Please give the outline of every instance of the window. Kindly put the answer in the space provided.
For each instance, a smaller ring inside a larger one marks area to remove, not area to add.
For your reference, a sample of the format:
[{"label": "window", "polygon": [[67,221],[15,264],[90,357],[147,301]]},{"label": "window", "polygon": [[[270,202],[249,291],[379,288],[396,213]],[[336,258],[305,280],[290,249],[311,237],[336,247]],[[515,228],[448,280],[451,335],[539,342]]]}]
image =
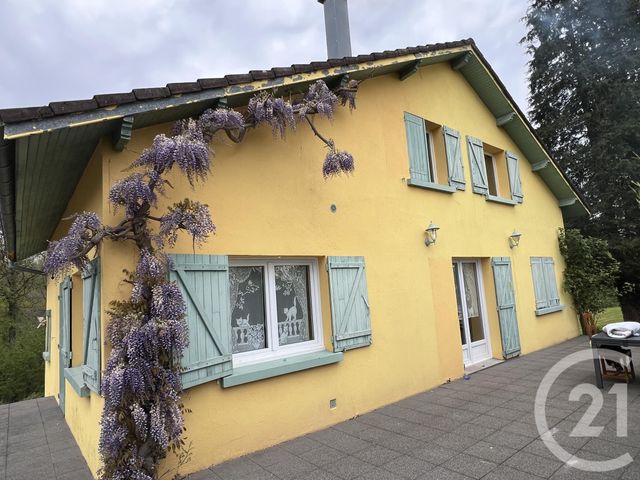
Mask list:
[{"label": "window", "polygon": [[554,262],[552,257],[531,257],[531,264],[536,304],[536,315],[542,315],[560,310],[564,308],[560,303],[557,287],[554,266]]},{"label": "window", "polygon": [[331,308],[333,352],[325,350],[320,305],[318,260],[313,258],[240,258],[230,261],[226,255],[170,254],[172,262],[169,277],[180,289],[186,304],[189,342],[181,360],[183,389],[187,389],[218,379],[225,388],[339,362],[343,359],[344,351],[371,345],[371,326],[364,257],[326,257]]},{"label": "window", "polygon": [[231,324],[231,341],[234,366],[285,356],[322,350],[323,346],[318,284],[318,269],[316,260],[281,260],[243,259],[230,261],[229,273]]},{"label": "window", "polygon": [[427,159],[428,165],[428,174],[429,182],[437,183],[437,168],[435,162],[435,157],[433,135],[432,131],[427,129],[425,132],[426,146]]},{"label": "window", "polygon": [[45,329],[45,347],[42,353],[42,357],[45,361],[49,362],[51,357],[51,310],[47,309],[43,317],[38,317],[39,323],[38,328],[44,325]]},{"label": "window", "polygon": [[496,160],[494,156],[486,153],[484,155],[485,166],[487,174],[487,181],[489,194],[494,196],[498,196],[498,185],[496,164]]},{"label": "window", "polygon": [[[69,280],[61,298],[61,322],[65,322],[64,327],[61,331],[61,350],[71,361],[71,366],[64,369],[64,375],[79,396],[84,397],[89,397],[89,390],[100,393],[101,360],[100,292],[100,270],[99,257],[90,262],[84,270],[73,275]],[[71,295],[71,286],[77,294]]]},{"label": "window", "polygon": [[523,198],[518,159],[513,153],[503,150],[485,143],[481,140],[467,135],[467,142],[472,178],[472,191],[485,196],[486,200],[511,205],[522,203]]},{"label": "window", "polygon": [[457,190],[464,190],[465,185],[460,146],[459,133],[453,129],[434,123],[412,114],[405,112],[405,125],[408,148],[410,177],[408,181],[408,185],[452,193]]}]

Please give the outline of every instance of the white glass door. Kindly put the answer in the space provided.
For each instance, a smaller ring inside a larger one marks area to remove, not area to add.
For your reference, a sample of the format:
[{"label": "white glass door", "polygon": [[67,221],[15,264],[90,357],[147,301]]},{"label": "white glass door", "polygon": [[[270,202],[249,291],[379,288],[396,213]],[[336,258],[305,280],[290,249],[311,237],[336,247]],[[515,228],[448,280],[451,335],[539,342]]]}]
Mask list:
[{"label": "white glass door", "polygon": [[489,334],[486,319],[486,311],[484,303],[484,294],[480,272],[480,265],[478,261],[471,260],[467,261],[453,261],[458,318],[462,345],[463,359],[465,366],[477,363],[491,357],[490,345],[488,340]]}]

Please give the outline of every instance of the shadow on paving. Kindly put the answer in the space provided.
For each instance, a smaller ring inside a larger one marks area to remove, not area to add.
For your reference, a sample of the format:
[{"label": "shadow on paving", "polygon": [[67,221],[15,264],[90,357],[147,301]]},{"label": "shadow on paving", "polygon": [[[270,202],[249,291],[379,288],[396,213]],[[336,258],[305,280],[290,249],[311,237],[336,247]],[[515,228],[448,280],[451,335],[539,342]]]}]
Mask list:
[{"label": "shadow on paving", "polygon": [[93,478],[56,402],[52,396],[0,406],[0,480],[89,480]]},{"label": "shadow on paving", "polygon": [[[636,379],[628,388],[628,436],[618,436],[616,426],[616,395],[606,393],[613,383],[605,382],[603,406],[591,424],[605,427],[599,437],[578,437],[569,435],[591,405],[591,396],[585,395],[578,401],[569,401],[569,393],[580,383],[594,384],[593,362],[583,362],[567,370],[554,382],[545,405],[548,425],[558,443],[574,457],[566,465],[551,453],[540,438],[534,419],[535,396],[540,382],[549,369],[559,360],[572,353],[590,347],[586,337],[580,337],[549,348],[511,360],[473,374],[469,380],[457,380],[430,391],[422,393],[337,425],[190,475],[189,480],[454,480],[479,479],[495,480],[586,479],[640,479],[640,460],[613,471],[603,473],[585,472],[569,466],[575,458],[594,461],[612,459],[627,452],[634,458],[640,454],[640,380]],[[640,351],[634,351],[636,358],[640,363]]]}]

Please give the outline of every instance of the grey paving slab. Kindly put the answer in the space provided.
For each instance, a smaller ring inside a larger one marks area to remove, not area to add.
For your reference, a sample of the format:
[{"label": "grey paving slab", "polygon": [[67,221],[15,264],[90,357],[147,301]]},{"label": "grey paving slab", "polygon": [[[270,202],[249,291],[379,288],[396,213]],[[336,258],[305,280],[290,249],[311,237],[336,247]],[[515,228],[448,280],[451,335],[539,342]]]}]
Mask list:
[{"label": "grey paving slab", "polygon": [[0,406],[0,412],[5,412],[6,421],[0,427],[0,476],[1,480],[22,480],[44,478],[51,480],[92,480],[93,478],[84,459],[65,422],[62,413],[53,397],[47,397]]}]

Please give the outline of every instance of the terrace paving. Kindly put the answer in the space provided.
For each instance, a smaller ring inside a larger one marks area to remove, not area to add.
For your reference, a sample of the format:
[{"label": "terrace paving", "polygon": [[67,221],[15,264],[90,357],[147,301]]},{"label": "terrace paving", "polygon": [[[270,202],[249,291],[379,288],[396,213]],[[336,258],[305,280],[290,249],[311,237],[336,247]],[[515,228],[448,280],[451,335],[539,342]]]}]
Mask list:
[{"label": "terrace paving", "polygon": [[[591,424],[604,427],[598,437],[581,437],[569,435],[577,424],[587,424],[583,416],[591,404],[591,397],[585,394],[577,401],[569,401],[569,393],[578,385],[595,383],[592,362],[583,362],[565,371],[554,383],[545,404],[547,422],[559,444],[574,457],[564,463],[551,453],[542,440],[535,423],[534,409],[536,393],[541,380],[555,363],[569,354],[589,347],[588,340],[582,336],[549,348],[511,360],[475,373],[467,380],[461,379],[395,403],[334,426],[189,475],[188,480],[461,480],[475,479],[498,480],[640,479],[640,425],[640,379],[628,385],[626,414],[628,421],[626,436],[619,436],[617,431],[616,396],[608,392],[613,383],[605,381],[603,406]],[[91,480],[91,475],[53,397],[0,406],[0,480],[35,479],[39,477],[60,480]],[[622,468],[605,472],[586,472],[573,467],[576,458],[588,460],[609,460],[628,452],[635,461]]]}]

